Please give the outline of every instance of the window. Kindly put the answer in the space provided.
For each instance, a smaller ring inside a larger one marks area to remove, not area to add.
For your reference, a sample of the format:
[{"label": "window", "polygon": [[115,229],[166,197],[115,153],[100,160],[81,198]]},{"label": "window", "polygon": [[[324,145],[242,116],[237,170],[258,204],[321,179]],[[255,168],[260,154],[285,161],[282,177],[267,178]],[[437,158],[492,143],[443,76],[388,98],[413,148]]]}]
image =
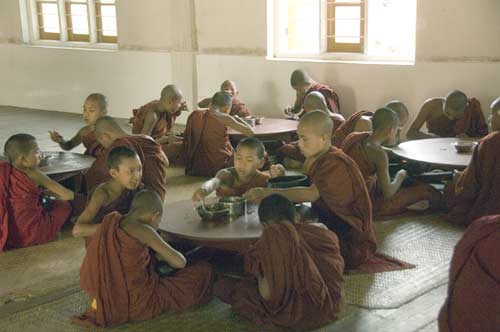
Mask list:
[{"label": "window", "polygon": [[32,17],[32,26],[30,38],[33,41],[41,41],[48,40],[64,42],[76,42],[93,44],[102,43],[106,43],[117,44],[117,38],[116,7],[115,0],[26,0],[25,7],[29,14],[27,17]]},{"label": "window", "polygon": [[390,60],[399,61],[414,61],[415,55],[416,20],[416,0],[268,0],[268,37],[270,41],[268,54],[273,57],[281,57],[323,59],[382,61]]}]

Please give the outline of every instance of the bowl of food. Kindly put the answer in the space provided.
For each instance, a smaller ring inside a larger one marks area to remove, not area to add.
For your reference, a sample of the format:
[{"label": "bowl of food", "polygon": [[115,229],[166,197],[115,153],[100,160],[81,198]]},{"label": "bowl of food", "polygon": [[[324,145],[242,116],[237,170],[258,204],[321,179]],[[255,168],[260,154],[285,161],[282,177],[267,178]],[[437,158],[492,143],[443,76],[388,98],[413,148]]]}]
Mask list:
[{"label": "bowl of food", "polygon": [[273,178],[268,179],[268,187],[273,188],[288,188],[304,186],[308,186],[310,185],[308,176],[303,175],[294,175],[290,176],[281,176]]},{"label": "bowl of food", "polygon": [[206,204],[198,206],[196,209],[203,221],[225,221],[229,220],[230,214],[230,209],[224,205],[220,203],[216,203],[214,204]]},{"label": "bowl of food", "polygon": [[263,123],[264,117],[256,117],[255,120],[256,125],[259,125]]},{"label": "bowl of food", "polygon": [[256,125],[256,119],[254,117],[248,116],[244,118],[244,121],[249,125],[253,127]]},{"label": "bowl of food", "polygon": [[229,209],[229,213],[231,218],[236,218],[245,214],[246,210],[246,201],[244,198],[236,196],[230,196],[228,197],[224,197],[219,200],[219,204],[221,204],[227,208]]},{"label": "bowl of food", "polygon": [[453,144],[453,145],[455,149],[458,153],[470,153],[477,144],[477,142],[469,141],[459,141],[454,143]]}]

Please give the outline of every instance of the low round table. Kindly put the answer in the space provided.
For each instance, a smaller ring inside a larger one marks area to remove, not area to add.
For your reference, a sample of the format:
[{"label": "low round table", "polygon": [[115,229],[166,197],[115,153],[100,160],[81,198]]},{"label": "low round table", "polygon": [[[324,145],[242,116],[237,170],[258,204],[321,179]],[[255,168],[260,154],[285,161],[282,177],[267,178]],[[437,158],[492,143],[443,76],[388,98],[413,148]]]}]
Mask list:
[{"label": "low round table", "polygon": [[[257,240],[260,236],[262,232],[262,227],[258,218],[257,209],[257,205],[247,204],[247,214],[229,222],[203,221],[195,209],[193,201],[189,200],[186,200],[164,205],[164,213],[160,224],[159,229],[175,239],[188,240],[197,245],[241,252],[249,245]],[[216,198],[207,198],[204,204],[209,204],[216,201]]]},{"label": "low round table", "polygon": [[[253,128],[256,137],[261,138],[270,138],[289,135],[288,136],[296,132],[299,122],[295,120],[288,119],[268,118],[264,118],[262,124],[256,125]],[[244,135],[230,128],[228,130],[228,135],[231,137],[236,137]]]},{"label": "low round table", "polygon": [[[68,152],[62,152],[42,151],[43,155],[47,158],[39,165],[39,170],[54,180],[58,182],[80,175],[86,170],[90,168],[95,159],[94,157],[78,153]],[[79,190],[78,186],[74,190]]]},{"label": "low round table", "polygon": [[472,151],[467,153],[458,153],[452,144],[459,141],[464,141],[457,138],[432,138],[430,139],[414,140],[401,143],[396,147],[392,149],[392,152],[399,157],[413,161],[424,163],[449,169],[457,168],[462,169],[468,166],[470,162],[472,154]]}]

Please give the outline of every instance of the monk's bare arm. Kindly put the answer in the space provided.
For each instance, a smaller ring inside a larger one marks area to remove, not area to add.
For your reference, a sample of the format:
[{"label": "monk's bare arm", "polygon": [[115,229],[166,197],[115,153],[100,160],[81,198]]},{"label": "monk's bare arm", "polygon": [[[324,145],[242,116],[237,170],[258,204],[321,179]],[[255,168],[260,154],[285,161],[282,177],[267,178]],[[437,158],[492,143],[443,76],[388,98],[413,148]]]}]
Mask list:
[{"label": "monk's bare arm", "polygon": [[268,300],[272,299],[271,298],[271,293],[267,279],[263,276],[259,275],[258,278],[258,285],[259,293],[263,299]]},{"label": "monk's bare arm", "polygon": [[49,131],[50,136],[51,140],[59,144],[59,145],[63,150],[67,151],[71,150],[82,143],[82,138],[88,131],[89,130],[84,127],[79,130],[75,136],[68,141],[64,140],[64,138],[56,131]]},{"label": "monk's bare arm", "polygon": [[155,112],[148,112],[146,115],[142,129],[140,134],[149,135],[151,135],[153,129],[155,125],[158,120],[158,117]]},{"label": "monk's bare arm", "polygon": [[231,128],[245,135],[246,136],[253,136],[254,134],[252,127],[242,120],[236,117],[224,114],[220,114],[219,116],[221,120],[226,126]]},{"label": "monk's bare arm", "polygon": [[399,171],[396,175],[394,181],[391,182],[390,177],[388,165],[388,157],[385,151],[380,148],[366,148],[366,152],[369,159],[375,164],[377,171],[377,181],[381,188],[383,194],[386,199],[391,198],[400,188],[403,182],[406,177],[406,171]]},{"label": "monk's bare arm", "polygon": [[93,235],[98,228],[98,224],[95,223],[95,218],[100,210],[108,199],[108,195],[101,185],[94,191],[92,195],[90,200],[83,211],[78,218],[72,231],[72,235],[75,237],[87,237]]},{"label": "monk's bare arm", "polygon": [[39,171],[40,170],[31,170],[26,173],[37,185],[46,189],[56,195],[57,198],[61,200],[66,200],[66,201],[74,199],[74,192],[66,188]]},{"label": "monk's bare arm", "polygon": [[294,103],[294,105],[292,109],[292,113],[298,114],[299,113],[302,111],[302,108],[304,100],[305,94],[296,91],[296,99]]},{"label": "monk's bare arm", "polygon": [[283,189],[273,188],[253,188],[246,192],[243,196],[251,202],[258,203],[264,198],[272,194],[280,194],[284,196],[293,202],[297,203],[308,202],[313,202],[317,201],[320,197],[319,191],[314,184],[309,187],[299,187]]},{"label": "monk's bare arm", "polygon": [[174,249],[167,243],[160,236],[151,226],[137,222],[131,221],[122,226],[122,229],[130,235],[138,239],[142,243],[148,246],[158,254],[171,266],[178,269],[184,268],[186,265],[186,259],[182,254]]},{"label": "monk's bare arm", "polygon": [[202,100],[198,103],[198,106],[201,108],[207,108],[209,107],[211,102],[211,98],[206,98]]},{"label": "monk's bare arm", "polygon": [[215,191],[223,185],[227,185],[231,186],[234,179],[232,174],[229,169],[222,169],[217,173],[215,177],[203,183],[199,189],[194,192],[192,199],[194,201],[199,201],[210,194]]},{"label": "monk's bare arm", "polygon": [[413,140],[431,138],[436,136],[429,133],[424,133],[420,131],[422,127],[430,116],[431,116],[432,110],[435,106],[436,102],[435,99],[430,99],[425,102],[422,107],[417,116],[412,123],[406,135],[409,140]]}]

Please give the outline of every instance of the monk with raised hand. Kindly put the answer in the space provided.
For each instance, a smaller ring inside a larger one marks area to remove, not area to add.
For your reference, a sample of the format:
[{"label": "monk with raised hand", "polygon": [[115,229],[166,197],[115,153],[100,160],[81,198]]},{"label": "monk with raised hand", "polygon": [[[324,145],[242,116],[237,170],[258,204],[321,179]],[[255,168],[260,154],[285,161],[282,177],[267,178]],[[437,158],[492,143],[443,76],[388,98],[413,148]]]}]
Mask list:
[{"label": "monk with raised hand", "polygon": [[265,148],[261,141],[254,137],[246,137],[239,142],[236,148],[234,159],[234,167],[223,169],[217,172],[215,177],[207,181],[198,189],[193,194],[192,200],[196,201],[200,201],[215,191],[219,197],[234,196],[241,196],[247,191],[252,188],[259,187],[266,187],[269,178],[284,175],[286,169],[281,165],[272,165],[269,174],[260,171],[264,164],[265,160]]},{"label": "monk with raised hand", "polygon": [[[74,193],[40,172],[38,168],[41,158],[39,148],[35,138],[28,134],[15,134],[8,139],[4,147],[4,152],[7,162],[0,162],[0,252],[10,249],[26,247],[49,242],[55,239],[61,228],[71,214],[72,209],[69,201],[74,199]],[[51,204],[41,203],[48,199]],[[49,199],[50,196],[54,196],[56,200]],[[43,191],[48,191],[49,195]]]},{"label": "monk with raised hand", "polygon": [[328,109],[333,113],[340,113],[340,105],[338,96],[334,90],[327,85],[314,81],[305,71],[297,69],[292,73],[290,81],[292,87],[296,92],[296,99],[293,107],[285,109],[285,114],[290,115],[296,115],[300,117],[303,110],[305,97],[310,93],[314,91],[320,92],[325,98]]},{"label": "monk with raised hand", "polygon": [[385,216],[403,213],[414,204],[424,201],[432,208],[440,208],[444,202],[440,192],[428,184],[419,183],[410,187],[402,187],[402,183],[409,176],[405,170],[400,170],[392,182],[389,173],[389,162],[387,154],[381,145],[391,145],[396,140],[399,126],[399,119],[395,112],[387,108],[380,108],[374,114],[371,120],[373,132],[358,132],[352,133],[343,141],[342,150],[356,162],[365,180],[372,202],[374,216]]},{"label": "monk with raised hand", "polygon": [[[478,100],[474,98],[469,98],[462,92],[458,90],[452,90],[445,98],[441,97],[437,97],[429,99],[424,103],[421,109],[411,125],[407,133],[407,138],[411,140],[441,137],[459,137],[463,138],[470,137],[482,137],[488,134],[488,128]],[[427,133],[422,132],[421,129],[425,123],[427,128]]]},{"label": "monk with raised hand", "polygon": [[449,212],[445,218],[450,222],[459,225],[468,225],[471,221],[487,215],[500,214],[500,130],[500,97],[492,102],[491,107],[490,123],[492,132],[481,140],[478,145],[474,150],[471,161],[466,169],[462,173],[457,172],[454,180],[447,185],[445,189],[445,196],[447,205]]},{"label": "monk with raised hand", "polygon": [[448,296],[438,318],[440,332],[498,332],[500,325],[500,294],[499,290],[500,280],[500,215],[490,215],[474,221],[467,229],[462,238],[456,246],[451,263],[448,288]]},{"label": "monk with raised hand", "polygon": [[86,125],[79,130],[74,137],[67,141],[63,137],[60,133],[54,130],[49,132],[51,140],[59,144],[62,149],[68,151],[73,149],[83,143],[86,149],[85,154],[96,157],[104,151],[104,149],[99,143],[96,138],[94,130],[94,125],[97,119],[107,114],[107,108],[108,104],[107,99],[103,94],[97,93],[91,93],[86,99],[83,106],[83,118],[86,124]]},{"label": "monk with raised hand", "polygon": [[[232,98],[232,104],[231,109],[229,114],[233,116],[233,115],[237,115],[240,117],[246,117],[251,115],[245,104],[238,99],[239,91],[234,81],[226,80],[221,84],[220,91],[228,93]],[[211,98],[206,98],[201,101],[197,104],[201,108],[210,108]]]},{"label": "monk with raised hand", "polygon": [[[136,194],[128,214],[123,215],[118,212],[112,212],[106,216],[90,240],[80,271],[80,286],[93,300],[84,314],[71,318],[74,323],[90,327],[108,327],[128,322],[148,320],[164,312],[185,310],[199,304],[206,304],[211,298],[211,286],[214,274],[210,265],[204,262],[186,265],[186,257],[171,247],[156,232],[162,217],[162,199],[152,190],[142,190]],[[178,269],[173,277],[160,277],[155,270],[156,258],[166,262],[173,268]],[[157,257],[152,255],[150,251],[155,252]]]},{"label": "monk with raised hand", "polygon": [[331,137],[333,129],[333,123],[328,114],[318,111],[313,111],[305,115],[301,120],[298,127],[299,146],[306,158],[305,169],[312,183],[311,187],[299,187],[286,189],[256,188],[250,190],[243,196],[252,202],[258,202],[270,194],[278,193],[283,195],[294,202],[313,202],[312,207],[319,217],[321,222],[336,233],[339,238],[341,251],[347,267],[357,267],[370,259],[376,251],[376,238],[372,222],[372,206],[365,182],[359,168],[354,161],[339,149],[331,146]]},{"label": "monk with raised hand", "polygon": [[108,154],[107,159],[107,165],[111,179],[97,186],[85,208],[78,218],[72,232],[74,237],[87,237],[93,235],[104,216],[111,212],[117,211],[124,215],[129,211],[130,205],[135,194],[138,190],[142,176],[142,164],[140,159],[135,151],[125,146],[114,147]]},{"label": "monk with raised hand", "polygon": [[106,116],[97,120],[95,129],[98,141],[107,149],[105,153],[96,159],[85,175],[85,179],[89,193],[92,193],[98,185],[109,180],[111,177],[107,164],[107,158],[110,151],[114,148],[120,146],[125,146],[130,148],[136,152],[142,164],[142,182],[146,188],[152,189],[158,193],[163,200],[165,198],[167,177],[166,170],[169,164],[167,158],[161,148],[161,145],[154,141],[151,137],[144,135],[131,135],[125,132],[113,118]]},{"label": "monk with raised hand", "polygon": [[187,175],[212,177],[216,175],[219,170],[229,167],[232,163],[233,153],[233,148],[229,140],[228,131],[228,127],[233,129],[241,133],[246,136],[253,136],[254,132],[251,126],[237,116],[233,116],[229,115],[232,103],[231,96],[224,92],[218,92],[213,95],[209,110],[197,110],[192,112],[188,118],[184,135],[183,150]]},{"label": "monk with raised hand", "polygon": [[[337,319],[343,300],[343,276],[344,264],[339,248],[337,236],[332,232],[314,225],[309,225],[297,228],[295,224],[295,208],[291,201],[280,195],[271,195],[263,199],[259,207],[259,218],[263,226],[262,235],[245,257],[247,271],[255,277],[254,281],[239,281],[227,278],[220,279],[214,286],[215,294],[223,301],[230,304],[237,313],[259,325],[263,325],[266,330],[281,330],[285,328],[299,330],[314,329]],[[312,233],[317,243],[310,243]],[[308,234],[304,237],[303,232]]]}]

